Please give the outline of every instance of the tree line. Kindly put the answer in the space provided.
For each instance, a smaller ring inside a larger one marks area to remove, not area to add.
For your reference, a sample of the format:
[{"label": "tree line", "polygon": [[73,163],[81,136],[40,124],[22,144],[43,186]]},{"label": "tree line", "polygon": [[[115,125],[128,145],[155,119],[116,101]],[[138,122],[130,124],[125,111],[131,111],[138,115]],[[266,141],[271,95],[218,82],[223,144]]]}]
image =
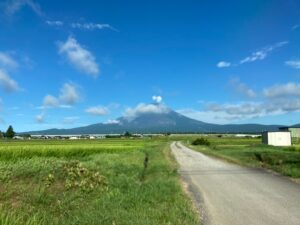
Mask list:
[{"label": "tree line", "polygon": [[6,131],[7,132],[1,132],[0,130],[0,138],[7,138],[12,139],[15,135],[16,134],[12,126],[10,125]]}]

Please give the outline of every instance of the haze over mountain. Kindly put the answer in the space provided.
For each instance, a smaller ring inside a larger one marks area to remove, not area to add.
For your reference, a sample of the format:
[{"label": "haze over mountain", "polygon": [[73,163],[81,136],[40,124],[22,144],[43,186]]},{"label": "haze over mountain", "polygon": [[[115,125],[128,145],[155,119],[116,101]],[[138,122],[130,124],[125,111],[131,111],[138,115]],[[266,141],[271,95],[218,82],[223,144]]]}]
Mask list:
[{"label": "haze over mountain", "polygon": [[61,135],[66,134],[119,134],[128,131],[134,133],[164,133],[168,132],[175,133],[192,133],[196,132],[203,133],[257,133],[268,130],[271,131],[278,130],[279,125],[242,124],[234,124],[222,125],[207,123],[189,118],[181,114],[174,111],[162,104],[150,104],[148,105],[144,105],[137,109],[127,112],[124,116],[112,121],[108,123],[99,123],[86,126],[69,129],[51,129],[39,131],[32,131],[26,133],[35,134]]}]

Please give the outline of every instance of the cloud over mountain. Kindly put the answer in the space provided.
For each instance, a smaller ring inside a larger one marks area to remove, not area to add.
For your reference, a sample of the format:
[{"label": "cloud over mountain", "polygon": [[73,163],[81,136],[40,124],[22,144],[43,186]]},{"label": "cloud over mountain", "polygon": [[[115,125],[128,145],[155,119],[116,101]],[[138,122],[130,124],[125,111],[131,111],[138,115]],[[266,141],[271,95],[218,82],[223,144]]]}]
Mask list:
[{"label": "cloud over mountain", "polygon": [[160,96],[152,96],[152,100],[157,103],[161,103],[162,101],[162,97]]},{"label": "cloud over mountain", "polygon": [[131,108],[127,108],[123,116],[129,120],[131,120],[142,114],[152,113],[155,114],[165,114],[169,112],[169,110],[167,106],[163,104],[149,104],[141,103],[136,106],[137,107]]}]

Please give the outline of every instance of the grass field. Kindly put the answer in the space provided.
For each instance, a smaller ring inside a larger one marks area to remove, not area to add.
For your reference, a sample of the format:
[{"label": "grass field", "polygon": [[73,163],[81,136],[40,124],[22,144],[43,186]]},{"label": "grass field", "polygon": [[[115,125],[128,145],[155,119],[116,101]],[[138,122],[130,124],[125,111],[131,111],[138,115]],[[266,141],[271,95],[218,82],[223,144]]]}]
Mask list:
[{"label": "grass field", "polygon": [[261,144],[261,138],[239,138],[226,136],[218,137],[214,135],[204,137],[208,139],[211,144],[210,146],[201,146],[199,145],[195,146],[190,143],[198,137],[194,136],[190,136],[182,138],[182,141],[187,144],[191,148],[204,153],[210,155],[225,159],[232,162],[247,166],[254,167],[260,167],[270,169],[280,173],[287,176],[298,179],[300,178],[300,145],[295,145],[292,147],[277,147],[269,146]]},{"label": "grass field", "polygon": [[[168,141],[162,140],[116,140],[32,141],[0,141],[0,225],[7,225],[46,225],[50,224],[79,225],[91,225],[95,224],[108,225],[130,225],[134,224],[143,225],[189,225],[200,224],[190,202],[182,189],[177,172],[176,164],[170,154]],[[145,158],[149,160],[145,164]]]}]

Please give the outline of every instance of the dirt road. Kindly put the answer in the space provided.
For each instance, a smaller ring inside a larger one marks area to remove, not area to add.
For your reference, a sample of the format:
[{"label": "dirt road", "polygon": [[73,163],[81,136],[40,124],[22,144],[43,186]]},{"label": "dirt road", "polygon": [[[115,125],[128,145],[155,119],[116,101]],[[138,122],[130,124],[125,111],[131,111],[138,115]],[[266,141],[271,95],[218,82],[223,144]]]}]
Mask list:
[{"label": "dirt road", "polygon": [[173,152],[180,166],[180,172],[186,181],[190,184],[190,188],[192,195],[196,202],[200,205],[204,224],[215,225],[300,225],[300,185],[293,182],[286,178],[260,170],[246,168],[213,158],[192,150],[184,146],[178,142],[174,142],[171,146]]}]

